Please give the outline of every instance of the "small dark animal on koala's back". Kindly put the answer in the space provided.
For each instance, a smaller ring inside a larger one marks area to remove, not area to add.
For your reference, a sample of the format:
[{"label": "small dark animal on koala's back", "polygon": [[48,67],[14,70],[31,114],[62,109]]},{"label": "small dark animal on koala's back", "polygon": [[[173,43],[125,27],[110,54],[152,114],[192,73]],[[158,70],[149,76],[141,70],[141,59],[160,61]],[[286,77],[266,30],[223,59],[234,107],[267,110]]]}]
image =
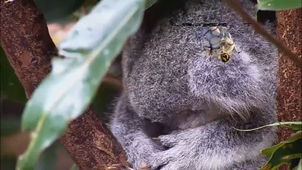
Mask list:
[{"label": "small dark animal on koala's back", "polygon": [[[276,121],[275,106],[277,78],[277,49],[254,31],[234,12],[230,9],[220,0],[161,0],[146,11],[142,25],[138,32],[128,40],[123,51],[122,65],[123,69],[123,83],[126,88],[116,104],[114,113],[111,122],[111,130],[126,151],[128,159],[135,170],[139,170],[142,165],[149,165],[151,170],[255,170],[263,166],[267,158],[261,155],[260,150],[270,146],[274,143],[276,135],[274,128],[268,128],[250,132],[242,132],[234,130],[234,128],[244,129],[255,128]],[[203,25],[211,23],[225,23],[240,53],[231,54],[229,62],[212,61],[208,55],[198,53],[202,39],[201,32]],[[257,8],[251,1],[239,0],[241,4],[251,16],[255,16]],[[265,22],[264,27],[271,32],[275,32],[275,24]]]}]

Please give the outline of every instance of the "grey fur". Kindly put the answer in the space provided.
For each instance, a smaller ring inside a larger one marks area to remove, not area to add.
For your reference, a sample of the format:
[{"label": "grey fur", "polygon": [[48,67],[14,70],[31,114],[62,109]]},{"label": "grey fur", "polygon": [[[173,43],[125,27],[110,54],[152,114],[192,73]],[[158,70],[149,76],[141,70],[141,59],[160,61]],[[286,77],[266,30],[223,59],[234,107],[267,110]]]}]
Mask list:
[{"label": "grey fur", "polygon": [[[266,158],[261,156],[260,150],[273,144],[276,135],[274,127],[250,132],[240,132],[233,129],[233,127],[244,129],[259,127],[276,121],[275,107],[277,78],[277,49],[258,35],[233,12],[219,0],[187,0],[185,8],[186,12],[180,9],[170,17],[163,18],[149,34],[142,28],[129,41],[123,53],[123,79],[126,90],[117,103],[111,124],[111,129],[113,133],[125,149],[130,163],[137,169],[144,163],[152,165],[152,169],[171,170],[254,170],[264,165]],[[235,43],[239,48],[240,53],[232,55],[229,63],[225,64],[220,61],[210,61],[209,57],[199,55],[200,39],[199,34],[201,29],[197,27],[177,26],[187,22],[194,23],[226,23]],[[242,5],[252,16],[256,12],[255,5],[246,0],[241,0]],[[160,125],[159,141],[153,140],[151,133],[146,133],[146,129],[158,129]],[[274,26],[267,26],[271,31]],[[146,124],[146,119],[151,121]]]}]

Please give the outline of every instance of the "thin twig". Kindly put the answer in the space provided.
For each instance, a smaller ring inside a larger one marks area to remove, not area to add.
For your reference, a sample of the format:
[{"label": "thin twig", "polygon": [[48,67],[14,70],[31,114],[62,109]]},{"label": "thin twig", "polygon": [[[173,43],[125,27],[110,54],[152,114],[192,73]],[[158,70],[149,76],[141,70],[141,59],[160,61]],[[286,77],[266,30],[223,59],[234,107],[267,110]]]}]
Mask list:
[{"label": "thin twig", "polygon": [[241,6],[238,2],[237,0],[224,0],[225,3],[231,8],[235,11],[245,20],[251,24],[255,31],[261,35],[277,47],[280,51],[281,52],[285,54],[285,56],[288,56],[298,67],[302,68],[302,62],[298,57],[298,56],[293,53],[289,48],[279,41],[265,30],[261,25],[256,22]]}]

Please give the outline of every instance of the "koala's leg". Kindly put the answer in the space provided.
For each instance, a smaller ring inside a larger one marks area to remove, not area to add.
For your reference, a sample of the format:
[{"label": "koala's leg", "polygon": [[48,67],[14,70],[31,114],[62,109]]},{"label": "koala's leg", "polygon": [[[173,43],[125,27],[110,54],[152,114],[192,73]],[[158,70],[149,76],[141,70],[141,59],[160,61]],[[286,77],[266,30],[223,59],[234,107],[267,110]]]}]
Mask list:
[{"label": "koala's leg", "polygon": [[234,115],[234,119],[225,119],[214,121],[202,126],[192,129],[177,131],[167,135],[160,136],[159,139],[161,144],[170,148],[166,150],[155,154],[151,158],[151,164],[152,168],[156,168],[161,167],[160,170],[229,170],[239,169],[242,170],[255,170],[263,166],[262,162],[265,162],[264,157],[261,156],[261,150],[272,145],[275,140],[276,134],[274,128],[267,128],[246,132],[235,130],[234,127],[240,129],[250,129],[274,122],[273,113],[267,114],[260,113],[252,113],[247,122]]},{"label": "koala's leg", "polygon": [[112,119],[111,124],[111,130],[113,134],[121,144],[127,154],[128,160],[133,166],[134,170],[139,170],[143,166],[149,164],[149,159],[152,154],[162,150],[161,146],[156,144],[151,138],[145,134],[143,128],[142,129],[143,123],[143,119],[139,118],[132,108],[126,94],[123,94],[120,98],[116,106],[115,112]]}]

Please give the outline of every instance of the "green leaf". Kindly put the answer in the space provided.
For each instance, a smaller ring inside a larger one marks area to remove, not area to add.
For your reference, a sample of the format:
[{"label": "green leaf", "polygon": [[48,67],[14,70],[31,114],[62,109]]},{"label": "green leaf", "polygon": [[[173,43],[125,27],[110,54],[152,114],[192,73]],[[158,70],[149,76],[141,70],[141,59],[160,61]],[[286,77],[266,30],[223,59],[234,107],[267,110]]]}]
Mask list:
[{"label": "green leaf", "polygon": [[264,149],[260,152],[263,152],[261,153],[267,156],[272,156],[272,155],[277,149],[281,147],[285,144],[287,143],[291,143],[301,138],[302,137],[302,133],[300,130],[299,132],[292,134],[290,138],[285,141],[282,141],[278,144],[266,149]]},{"label": "green leaf", "polygon": [[[293,136],[287,141],[282,144],[284,145],[280,145],[277,147],[275,147],[270,159],[264,167],[260,168],[260,170],[274,170],[283,165],[287,163],[290,163],[291,161],[302,157],[302,146],[301,148],[302,142],[301,133],[297,134]],[[265,151],[268,152],[268,150]]]},{"label": "green leaf", "polygon": [[252,131],[257,130],[268,127],[279,126],[288,126],[288,127],[293,129],[291,130],[297,131],[302,130],[302,122],[298,122],[298,121],[296,122],[279,122],[267,125],[252,129],[248,129],[242,130],[244,129],[238,129],[234,127],[233,127],[235,130],[249,132],[247,131]]},{"label": "green leaf", "polygon": [[91,12],[90,14],[82,18],[70,31],[65,40],[59,45],[59,51],[65,58],[56,58],[52,60],[52,70],[50,74],[39,86],[35,91],[27,104],[23,114],[22,125],[22,129],[32,131],[31,140],[29,147],[23,155],[19,157],[17,168],[23,170],[32,169],[39,154],[59,137],[66,129],[68,124],[71,120],[76,118],[84,112],[94,97],[100,83],[112,61],[121,50],[126,38],[135,33],[139,27],[141,23],[145,5],[144,0],[102,0]]},{"label": "green leaf", "polygon": [[157,0],[146,0],[145,9],[146,9],[150,8],[153,4],[157,2]]},{"label": "green leaf", "polygon": [[54,170],[55,168],[56,163],[57,159],[57,152],[56,152],[59,145],[59,142],[55,142],[49,147],[45,150],[43,151],[39,158],[35,167],[35,170]]},{"label": "green leaf", "polygon": [[290,164],[289,170],[293,170],[294,169],[298,166],[300,160],[298,157],[297,159],[293,159]]},{"label": "green leaf", "polygon": [[301,0],[258,0],[258,9],[263,10],[273,10],[273,11],[293,9],[300,8],[302,7],[302,3]]},{"label": "green leaf", "polygon": [[9,100],[14,101],[21,103],[25,103],[27,100],[24,89],[16,75],[8,60],[5,55],[4,50],[0,47],[0,72],[1,78],[0,76],[1,82],[0,80],[1,86],[1,99],[2,97]]},{"label": "green leaf", "polygon": [[66,17],[74,12],[78,9],[84,4],[85,0],[34,0],[38,8],[42,11],[47,22],[54,22],[63,18]]},{"label": "green leaf", "polygon": [[297,131],[301,131],[302,129],[302,122],[298,122],[297,124],[293,124],[287,125],[288,127],[292,129],[292,131],[297,132]]},{"label": "green leaf", "polygon": [[[55,168],[57,155],[56,150],[60,144],[59,142],[56,142],[44,151],[41,155],[36,165],[34,170],[54,170]],[[15,157],[4,155],[1,154],[1,170],[12,170],[16,168],[17,158]]]},{"label": "green leaf", "polygon": [[302,170],[302,158],[301,157],[299,163],[295,168],[294,166],[293,170]]}]

